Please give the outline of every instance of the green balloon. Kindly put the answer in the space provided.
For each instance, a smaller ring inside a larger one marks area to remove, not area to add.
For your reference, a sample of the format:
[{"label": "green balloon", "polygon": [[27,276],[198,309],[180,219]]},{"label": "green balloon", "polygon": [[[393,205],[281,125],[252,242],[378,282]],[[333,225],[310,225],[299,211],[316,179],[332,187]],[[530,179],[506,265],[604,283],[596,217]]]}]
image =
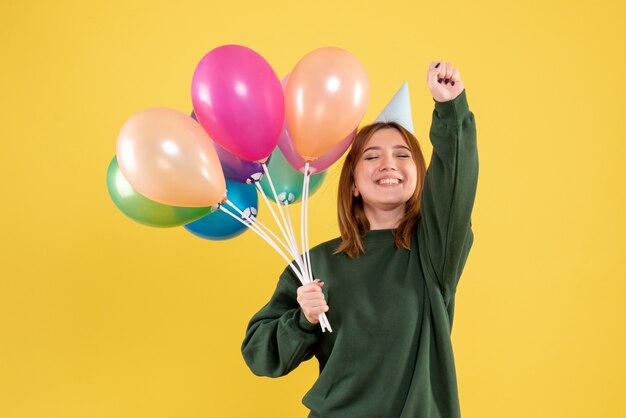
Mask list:
[{"label": "green balloon", "polygon": [[114,157],[109,166],[107,172],[107,185],[109,194],[115,204],[125,215],[138,222],[145,225],[155,227],[169,227],[180,226],[188,223],[207,215],[212,211],[211,207],[183,207],[171,206],[159,203],[149,199],[138,193],[125,178],[119,168],[116,157]]},{"label": "green balloon", "polygon": [[[270,175],[279,200],[283,203],[287,201],[291,204],[301,200],[304,177],[304,174],[291,166],[278,147],[276,147],[269,161],[268,170]],[[324,171],[318,174],[314,174],[310,176],[309,187],[309,196],[313,195],[320,187],[328,172]],[[268,175],[264,175],[260,182],[263,191],[266,196],[275,201],[267,176]]]}]

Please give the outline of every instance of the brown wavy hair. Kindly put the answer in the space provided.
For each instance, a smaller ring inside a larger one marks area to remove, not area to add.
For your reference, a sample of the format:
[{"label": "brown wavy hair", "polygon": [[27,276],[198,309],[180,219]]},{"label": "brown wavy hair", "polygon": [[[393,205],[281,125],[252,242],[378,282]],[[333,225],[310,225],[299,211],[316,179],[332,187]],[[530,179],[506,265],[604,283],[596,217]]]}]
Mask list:
[{"label": "brown wavy hair", "polygon": [[341,237],[341,243],[333,254],[344,253],[353,258],[364,254],[363,235],[371,228],[363,208],[363,202],[361,196],[355,197],[352,192],[355,185],[354,176],[355,168],[367,144],[374,133],[382,129],[396,129],[402,136],[410,150],[417,169],[417,178],[416,189],[405,205],[405,215],[398,225],[395,234],[395,245],[399,248],[410,249],[410,242],[411,234],[421,216],[420,203],[426,169],[425,161],[419,144],[415,136],[399,124],[395,122],[379,122],[365,126],[359,130],[347,155],[342,168],[338,189],[338,220]]}]

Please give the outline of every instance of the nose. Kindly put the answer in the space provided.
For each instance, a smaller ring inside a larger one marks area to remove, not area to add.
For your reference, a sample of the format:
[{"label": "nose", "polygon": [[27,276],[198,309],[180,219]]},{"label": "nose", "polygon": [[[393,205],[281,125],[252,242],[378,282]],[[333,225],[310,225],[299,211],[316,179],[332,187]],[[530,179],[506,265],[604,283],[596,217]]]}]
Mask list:
[{"label": "nose", "polygon": [[392,156],[386,155],[382,158],[381,159],[381,163],[379,167],[379,171],[383,172],[381,171],[397,170],[397,168],[395,164],[395,161]]}]

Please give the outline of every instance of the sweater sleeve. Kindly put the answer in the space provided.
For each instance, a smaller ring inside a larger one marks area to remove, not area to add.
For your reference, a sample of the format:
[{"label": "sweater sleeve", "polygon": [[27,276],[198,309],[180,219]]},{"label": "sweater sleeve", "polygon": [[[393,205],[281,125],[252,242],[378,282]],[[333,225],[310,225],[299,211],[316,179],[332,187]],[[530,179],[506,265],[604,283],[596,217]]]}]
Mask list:
[{"label": "sweater sleeve", "polygon": [[297,289],[300,283],[288,266],[280,277],[275,291],[269,302],[250,319],[241,349],[245,362],[254,374],[260,376],[277,377],[285,375],[294,369],[303,361],[310,359],[314,353],[314,347],[321,332],[320,326],[312,324],[307,320],[297,301]]},{"label": "sweater sleeve", "polygon": [[474,116],[469,110],[465,89],[455,99],[447,102],[435,102],[430,133],[430,139],[433,146],[432,158],[426,173],[421,200],[421,220],[418,225],[418,237],[420,248],[425,249],[425,259],[423,263],[430,276],[436,278],[442,292],[446,305],[453,302],[457,284],[473,242],[473,233],[471,227],[471,214],[476,192],[478,175],[478,158],[476,142],[476,130]]}]

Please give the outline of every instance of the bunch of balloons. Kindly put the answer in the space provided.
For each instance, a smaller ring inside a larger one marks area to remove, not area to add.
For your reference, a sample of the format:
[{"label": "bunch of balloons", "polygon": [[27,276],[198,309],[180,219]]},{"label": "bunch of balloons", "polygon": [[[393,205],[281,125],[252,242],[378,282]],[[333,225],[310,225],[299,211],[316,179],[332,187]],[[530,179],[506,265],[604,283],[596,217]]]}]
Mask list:
[{"label": "bunch of balloons", "polygon": [[[107,183],[110,196],[121,211],[136,221],[149,226],[162,227],[184,226],[189,232],[206,239],[229,239],[251,228],[289,262],[292,257],[297,265],[290,264],[303,283],[312,280],[308,248],[308,232],[304,230],[308,220],[308,197],[323,181],[326,169],[338,159],[351,144],[357,127],[364,116],[369,98],[369,84],[365,70],[356,58],[346,50],[333,47],[320,48],[304,56],[281,82],[269,63],[255,51],[241,45],[224,45],[211,50],[201,59],[194,72],[191,85],[192,115],[168,108],[150,108],[131,116],[122,127],[117,140],[116,153],[107,171]],[[258,220],[258,191],[266,202],[283,235],[282,239]],[[288,207],[302,199],[302,250],[298,249]],[[321,328],[331,330],[326,319]],[[277,210],[273,209],[268,198],[276,202]]]}]

